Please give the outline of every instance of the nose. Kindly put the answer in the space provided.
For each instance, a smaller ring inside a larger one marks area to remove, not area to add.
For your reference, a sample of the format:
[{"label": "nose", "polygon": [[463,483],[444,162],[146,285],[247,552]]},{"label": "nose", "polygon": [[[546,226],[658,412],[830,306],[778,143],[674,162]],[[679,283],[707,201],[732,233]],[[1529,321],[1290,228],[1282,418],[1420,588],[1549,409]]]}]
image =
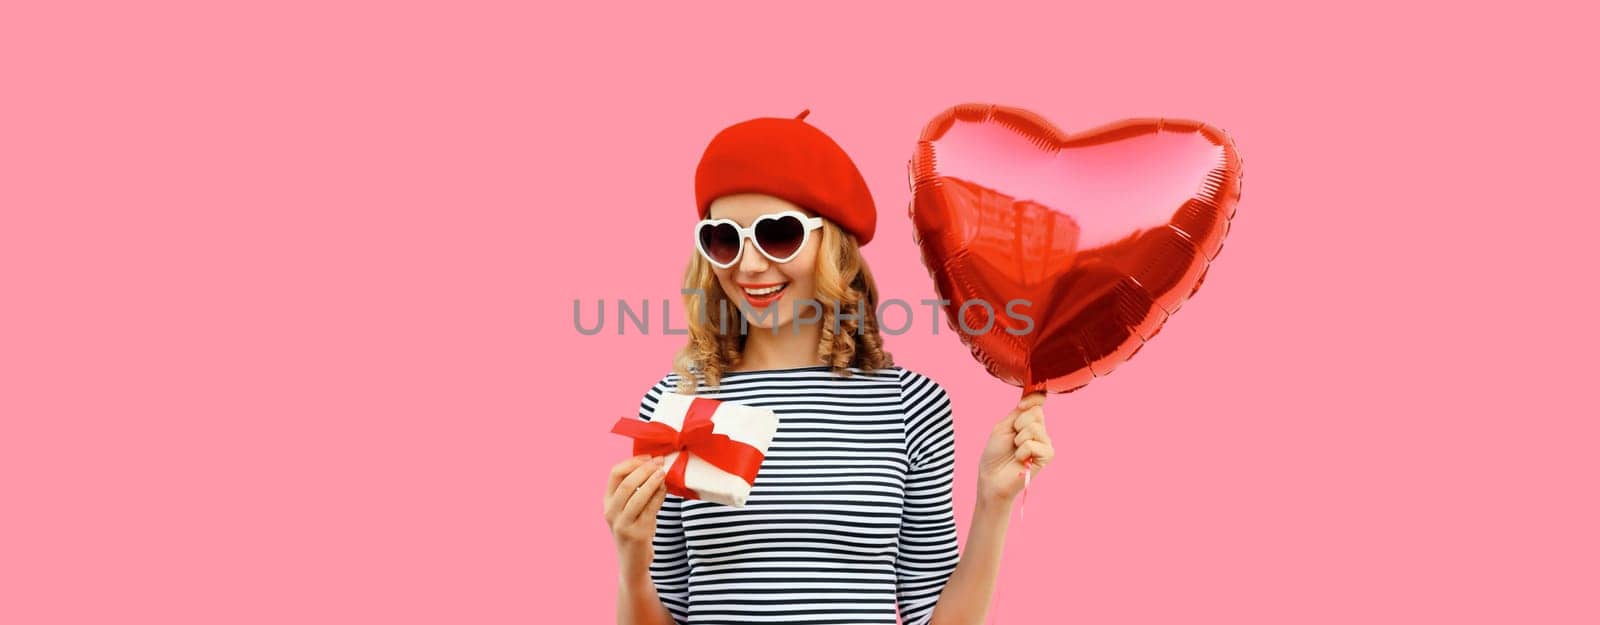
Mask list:
[{"label": "nose", "polygon": [[742,251],[739,266],[739,271],[750,274],[758,274],[766,271],[770,266],[769,260],[756,248],[753,240],[747,239],[742,242],[744,246]]}]

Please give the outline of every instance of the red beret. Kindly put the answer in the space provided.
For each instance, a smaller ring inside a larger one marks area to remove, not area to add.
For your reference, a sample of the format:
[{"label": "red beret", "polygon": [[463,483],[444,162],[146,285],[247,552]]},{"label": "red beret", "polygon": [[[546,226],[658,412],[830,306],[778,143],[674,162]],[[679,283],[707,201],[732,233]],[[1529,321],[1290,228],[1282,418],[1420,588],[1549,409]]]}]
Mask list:
[{"label": "red beret", "polygon": [[739,193],[759,193],[778,197],[824,216],[855,236],[859,244],[866,244],[874,234],[876,219],[875,205],[863,177],[845,151],[823,132],[803,121],[808,109],[793,119],[759,118],[738,123],[723,130],[714,137],[704,152],[696,171],[695,188],[699,218],[705,218],[712,201],[719,197]]}]

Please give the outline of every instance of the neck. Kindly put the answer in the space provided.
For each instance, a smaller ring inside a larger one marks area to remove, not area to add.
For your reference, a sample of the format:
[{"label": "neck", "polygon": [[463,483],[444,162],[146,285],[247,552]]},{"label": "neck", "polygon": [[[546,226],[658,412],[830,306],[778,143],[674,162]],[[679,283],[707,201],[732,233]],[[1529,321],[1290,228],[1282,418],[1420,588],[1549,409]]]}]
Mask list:
[{"label": "neck", "polygon": [[817,323],[797,324],[792,320],[782,326],[771,328],[750,327],[742,355],[742,363],[735,370],[791,369],[825,364],[817,355],[817,348],[821,335],[821,326]]}]

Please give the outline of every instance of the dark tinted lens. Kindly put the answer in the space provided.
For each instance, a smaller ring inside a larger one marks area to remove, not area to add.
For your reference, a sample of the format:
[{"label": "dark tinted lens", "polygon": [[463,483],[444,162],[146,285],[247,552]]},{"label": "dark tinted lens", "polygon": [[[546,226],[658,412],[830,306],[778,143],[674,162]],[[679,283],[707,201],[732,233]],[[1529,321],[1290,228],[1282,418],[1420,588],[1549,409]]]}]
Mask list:
[{"label": "dark tinted lens", "polygon": [[737,255],[740,247],[739,233],[732,225],[725,223],[716,223],[714,224],[702,224],[699,228],[699,235],[703,250],[716,262],[724,264],[731,262]]},{"label": "dark tinted lens", "polygon": [[773,219],[763,219],[756,225],[755,232],[756,242],[768,255],[778,259],[785,259],[795,254],[802,242],[806,231],[800,219],[791,215]]}]

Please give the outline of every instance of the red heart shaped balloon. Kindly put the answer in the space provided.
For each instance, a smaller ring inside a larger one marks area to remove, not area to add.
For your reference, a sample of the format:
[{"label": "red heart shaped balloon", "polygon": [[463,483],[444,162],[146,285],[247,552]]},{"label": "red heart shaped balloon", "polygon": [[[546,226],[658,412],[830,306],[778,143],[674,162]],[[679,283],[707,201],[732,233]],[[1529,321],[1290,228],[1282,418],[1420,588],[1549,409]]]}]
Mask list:
[{"label": "red heart shaped balloon", "polygon": [[1220,252],[1241,191],[1242,165],[1232,140],[1221,130],[1193,120],[1128,119],[1076,134],[1065,134],[1039,116],[1019,108],[970,103],[948,109],[926,125],[909,165],[913,196],[909,210],[917,242],[952,327],[993,376],[1029,391],[1070,392],[1109,372],[1133,356],[1200,287],[1211,260]]}]

